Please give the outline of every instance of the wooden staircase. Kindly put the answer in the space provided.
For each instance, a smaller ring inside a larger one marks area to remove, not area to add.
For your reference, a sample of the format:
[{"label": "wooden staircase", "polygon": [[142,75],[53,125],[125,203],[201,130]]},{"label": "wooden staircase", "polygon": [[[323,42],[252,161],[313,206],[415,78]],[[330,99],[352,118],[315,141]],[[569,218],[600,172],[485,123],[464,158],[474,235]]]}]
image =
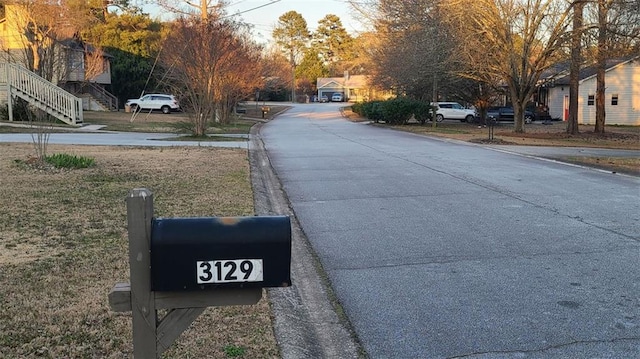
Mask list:
[{"label": "wooden staircase", "polygon": [[12,103],[15,97],[19,97],[32,105],[62,121],[70,125],[78,126],[82,124],[83,120],[83,115],[82,100],[34,73],[21,66],[11,63],[0,63],[0,86],[6,90],[6,99],[9,109],[9,121],[13,121]]}]

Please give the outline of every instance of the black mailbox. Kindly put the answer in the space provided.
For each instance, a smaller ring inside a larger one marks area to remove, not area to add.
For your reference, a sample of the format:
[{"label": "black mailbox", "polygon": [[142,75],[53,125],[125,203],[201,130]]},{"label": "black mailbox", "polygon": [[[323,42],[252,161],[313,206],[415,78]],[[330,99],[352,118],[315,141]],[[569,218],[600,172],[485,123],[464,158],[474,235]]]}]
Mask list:
[{"label": "black mailbox", "polygon": [[153,219],[151,238],[151,290],[156,291],[175,291],[229,288],[283,287],[291,285],[290,272],[291,250],[291,229],[289,216],[257,216],[251,217],[174,218]]}]

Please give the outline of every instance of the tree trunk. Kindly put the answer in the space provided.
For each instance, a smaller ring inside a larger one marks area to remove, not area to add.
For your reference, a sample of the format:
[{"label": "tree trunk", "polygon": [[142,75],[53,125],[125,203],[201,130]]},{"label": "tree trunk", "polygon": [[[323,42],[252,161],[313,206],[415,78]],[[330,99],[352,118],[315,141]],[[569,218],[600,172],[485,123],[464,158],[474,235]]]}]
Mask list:
[{"label": "tree trunk", "polygon": [[598,0],[598,32],[597,61],[597,72],[596,79],[597,83],[595,101],[596,99],[596,121],[594,131],[596,133],[605,133],[605,79],[607,40],[607,10],[606,0]]},{"label": "tree trunk", "polygon": [[32,59],[31,70],[37,74],[42,76],[41,67],[41,60],[40,47],[38,43],[31,43],[30,46],[32,55]]},{"label": "tree trunk", "polygon": [[584,3],[579,0],[574,2],[573,13],[573,27],[570,72],[569,97],[569,115],[566,132],[569,134],[579,134],[578,119],[578,107],[579,85],[579,75],[581,64],[581,40],[582,34],[583,12]]},{"label": "tree trunk", "polygon": [[524,114],[525,102],[519,99],[514,101],[513,100],[514,120],[514,132],[519,133],[525,133],[524,124]]}]

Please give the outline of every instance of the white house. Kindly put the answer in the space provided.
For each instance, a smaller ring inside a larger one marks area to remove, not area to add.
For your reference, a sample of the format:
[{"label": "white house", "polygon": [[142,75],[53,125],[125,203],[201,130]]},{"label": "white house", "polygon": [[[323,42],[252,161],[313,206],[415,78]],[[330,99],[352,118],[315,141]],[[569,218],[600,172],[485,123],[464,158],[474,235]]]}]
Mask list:
[{"label": "white house", "polygon": [[[631,58],[608,60],[605,75],[605,102],[606,124],[625,125],[640,125],[640,56],[635,56]],[[596,68],[592,66],[581,69],[580,75],[578,103],[578,123],[595,125],[596,113],[595,99],[596,87]],[[565,76],[554,81],[554,85],[548,88],[548,102],[549,112],[552,118],[556,118],[566,121],[569,116],[569,76]]]}]

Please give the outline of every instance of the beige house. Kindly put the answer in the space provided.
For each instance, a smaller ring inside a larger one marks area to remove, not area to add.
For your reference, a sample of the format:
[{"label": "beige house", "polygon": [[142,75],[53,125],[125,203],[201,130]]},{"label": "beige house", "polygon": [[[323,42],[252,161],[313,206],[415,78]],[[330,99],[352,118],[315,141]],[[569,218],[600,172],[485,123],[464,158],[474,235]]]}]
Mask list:
[{"label": "beige house", "polygon": [[[606,86],[605,99],[606,124],[619,125],[640,125],[640,55],[629,58],[608,60],[605,75],[605,82]],[[595,125],[596,111],[595,101],[596,85],[596,71],[595,66],[583,68],[580,73],[578,104],[578,123]],[[548,106],[551,117],[566,121],[569,116],[569,76],[563,76],[553,80],[553,86],[548,87]]]},{"label": "beige house", "polygon": [[349,75],[347,72],[344,77],[322,78],[317,79],[318,98],[321,98],[323,95],[330,99],[334,93],[339,93],[343,95],[345,101],[356,102],[378,99],[385,99],[390,97],[394,94],[390,91],[381,91],[370,85],[366,75]]},{"label": "beige house", "polygon": [[[30,14],[22,7],[18,5],[1,5],[0,22],[0,64],[3,64],[3,71],[17,71],[30,80],[37,89],[36,93],[28,94],[32,99],[35,95],[34,101],[38,101],[41,93],[43,97],[45,92],[51,92],[51,85],[59,87],[74,96],[81,99],[83,110],[117,110],[117,99],[105,89],[111,84],[110,56],[88,45],[82,43],[71,37],[64,40],[48,38],[42,34],[37,34],[42,48],[46,49],[49,54],[41,58],[34,58],[33,44],[24,33],[31,21]],[[37,65],[46,76],[46,80],[34,73],[27,74],[23,73],[29,71],[27,64]],[[41,105],[46,107],[52,101],[45,99],[41,99]],[[4,79],[7,74],[0,74],[0,79]],[[33,92],[33,89],[24,89]]]}]

